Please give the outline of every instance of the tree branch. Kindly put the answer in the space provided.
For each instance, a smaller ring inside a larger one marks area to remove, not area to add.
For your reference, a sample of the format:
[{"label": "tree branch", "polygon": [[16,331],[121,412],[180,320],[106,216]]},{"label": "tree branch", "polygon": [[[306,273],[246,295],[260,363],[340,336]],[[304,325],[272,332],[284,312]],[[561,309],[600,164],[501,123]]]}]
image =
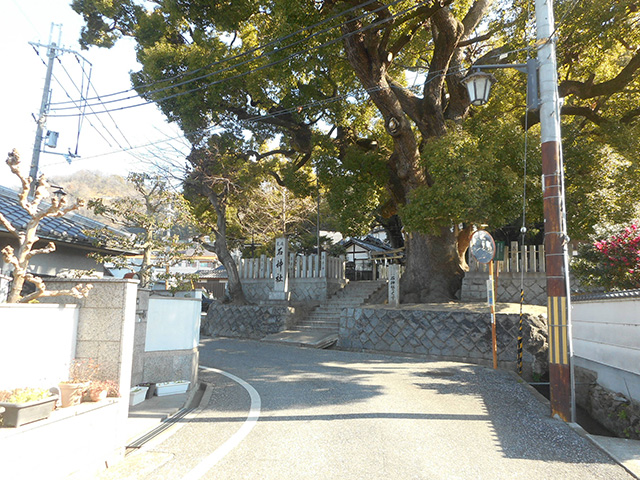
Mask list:
[{"label": "tree branch", "polygon": [[43,280],[40,278],[31,274],[25,274],[25,280],[35,285],[36,291],[20,299],[19,303],[27,303],[35,299],[43,297],[71,296],[75,298],[85,298],[93,287],[91,284],[78,284],[70,289],[62,290],[52,290],[54,291],[47,290]]},{"label": "tree branch", "polygon": [[560,96],[563,97],[570,95],[574,95],[579,98],[583,99],[592,98],[597,96],[610,95],[621,90],[627,85],[634,80],[636,71],[640,68],[640,48],[625,67],[621,70],[617,76],[611,79],[597,84],[593,84],[592,79],[585,82],[567,80],[562,82],[558,87]]}]

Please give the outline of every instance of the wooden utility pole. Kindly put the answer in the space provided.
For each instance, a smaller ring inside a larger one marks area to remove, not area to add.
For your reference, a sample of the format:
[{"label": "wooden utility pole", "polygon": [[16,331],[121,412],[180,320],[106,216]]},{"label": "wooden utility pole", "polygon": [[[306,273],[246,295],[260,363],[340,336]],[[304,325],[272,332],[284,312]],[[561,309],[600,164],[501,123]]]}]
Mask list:
[{"label": "wooden utility pole", "polygon": [[573,389],[570,307],[569,272],[568,261],[568,238],[566,226],[566,215],[563,167],[561,152],[560,117],[560,107],[557,84],[557,69],[555,48],[553,8],[552,0],[536,0],[535,6],[536,12],[540,97],[541,150],[542,154],[544,220],[548,309],[549,355],[550,398],[552,415],[556,415],[566,421],[575,421]]}]

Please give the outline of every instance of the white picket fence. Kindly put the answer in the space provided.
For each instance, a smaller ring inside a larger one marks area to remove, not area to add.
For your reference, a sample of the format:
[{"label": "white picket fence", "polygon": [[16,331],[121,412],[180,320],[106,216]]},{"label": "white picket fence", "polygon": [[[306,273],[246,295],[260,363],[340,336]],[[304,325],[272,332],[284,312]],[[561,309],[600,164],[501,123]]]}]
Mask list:
[{"label": "white picket fence", "polygon": [[[338,257],[329,256],[325,251],[320,255],[309,255],[305,256],[293,254],[289,254],[289,278],[315,278],[344,279],[345,271],[345,260],[344,256]],[[238,265],[238,271],[241,279],[273,279],[274,263],[276,259],[263,255],[258,258],[244,258],[239,260]]]},{"label": "white picket fence", "polygon": [[[546,272],[544,245],[523,245],[519,247],[517,242],[513,241],[509,246],[505,246],[504,253],[504,260],[495,262],[499,270],[506,273],[510,272],[515,273],[523,272],[527,273],[534,272]],[[481,264],[470,254],[469,267],[471,272],[488,272],[488,264]]]}]

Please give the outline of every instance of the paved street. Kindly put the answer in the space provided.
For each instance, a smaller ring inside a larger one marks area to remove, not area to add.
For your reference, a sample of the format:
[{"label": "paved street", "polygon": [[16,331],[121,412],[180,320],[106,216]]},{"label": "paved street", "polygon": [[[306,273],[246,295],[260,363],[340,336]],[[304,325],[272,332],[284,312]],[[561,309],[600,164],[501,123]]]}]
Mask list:
[{"label": "paved street", "polygon": [[307,349],[242,340],[204,339],[199,362],[210,369],[202,371],[200,380],[214,385],[207,406],[113,469],[103,478],[172,479],[458,479],[629,479],[634,478],[605,454],[561,422],[550,418],[547,408],[510,374],[471,365],[348,352]]}]

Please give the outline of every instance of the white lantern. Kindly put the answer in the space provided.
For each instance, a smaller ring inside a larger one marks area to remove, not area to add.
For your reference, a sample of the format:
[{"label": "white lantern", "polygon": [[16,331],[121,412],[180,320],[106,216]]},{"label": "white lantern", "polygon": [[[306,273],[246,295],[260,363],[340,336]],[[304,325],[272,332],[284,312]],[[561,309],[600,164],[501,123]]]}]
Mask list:
[{"label": "white lantern", "polygon": [[476,71],[463,79],[462,83],[466,86],[472,105],[479,106],[486,104],[490,94],[491,86],[497,81],[493,75],[480,71]]}]

